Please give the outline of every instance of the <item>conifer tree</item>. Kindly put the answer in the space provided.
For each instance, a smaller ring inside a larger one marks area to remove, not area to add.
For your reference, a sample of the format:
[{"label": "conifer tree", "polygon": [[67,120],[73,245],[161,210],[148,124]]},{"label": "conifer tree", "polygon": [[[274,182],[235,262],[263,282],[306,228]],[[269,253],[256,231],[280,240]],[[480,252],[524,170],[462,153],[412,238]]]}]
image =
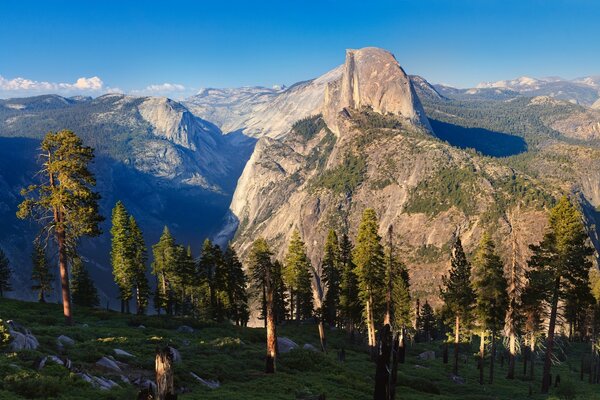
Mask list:
[{"label": "conifer tree", "polygon": [[359,325],[362,317],[362,309],[358,295],[358,280],[355,271],[355,266],[352,260],[353,246],[347,234],[345,232],[340,239],[340,266],[341,270],[340,289],[340,298],[339,303],[340,319],[345,329],[353,336],[355,328]]},{"label": "conifer tree", "polygon": [[589,238],[584,226],[581,214],[565,195],[558,202],[550,213],[548,230],[540,244],[530,246],[533,253],[529,263],[530,269],[528,273],[529,282],[533,290],[541,293],[540,298],[549,303],[550,311],[541,392],[546,394],[550,387],[552,356],[554,349],[554,340],[559,301],[566,300],[565,295],[567,288],[577,288],[577,290],[589,290],[589,270],[592,264],[589,258],[593,253],[593,249],[588,244]]},{"label": "conifer tree", "polygon": [[10,282],[12,272],[9,261],[2,249],[0,249],[0,297],[4,297],[5,292],[8,292],[13,290],[12,286]]},{"label": "conifer tree", "polygon": [[[288,290],[285,285],[283,278],[283,267],[280,261],[274,260],[271,274],[273,290],[273,302],[275,323],[279,324],[286,320],[288,315],[287,311],[288,305],[286,298]],[[263,312],[260,316],[264,319],[266,317],[264,305],[263,306]]]},{"label": "conifer tree", "polygon": [[116,283],[119,289],[119,298],[121,302],[121,313],[129,312],[129,305],[130,301],[133,296],[133,283],[134,279],[133,266],[133,252],[131,236],[130,220],[128,212],[122,202],[118,201],[112,211],[111,244],[111,261],[113,276]]},{"label": "conifer tree", "polygon": [[272,274],[273,270],[273,264],[271,260],[272,254],[267,243],[262,237],[253,242],[248,259],[248,264],[252,285],[262,294],[262,302],[264,305],[265,323],[267,334],[267,344],[266,373],[275,373],[276,357],[276,331],[274,315],[273,286]]},{"label": "conifer tree", "polygon": [[155,298],[155,306],[158,312],[163,308],[170,316],[173,312],[173,296],[174,298],[172,283],[173,273],[175,269],[176,261],[176,244],[167,227],[165,227],[158,243],[153,246],[153,256],[154,260],[152,264],[152,272],[157,278],[157,286]]},{"label": "conifer tree", "polygon": [[436,326],[436,320],[434,312],[427,299],[421,308],[419,323],[417,326],[417,330],[422,334],[423,334],[427,341],[430,341],[435,336],[434,333]]},{"label": "conifer tree", "polygon": [[486,333],[490,333],[491,350],[490,367],[490,384],[493,383],[496,335],[503,328],[506,310],[508,305],[507,284],[501,259],[496,253],[494,244],[489,234],[484,232],[473,260],[473,275],[472,284],[476,297],[475,314],[481,334],[480,349],[480,384],[483,384],[484,356],[484,348]]},{"label": "conifer tree", "polygon": [[507,283],[508,307],[506,312],[504,332],[508,340],[509,359],[507,373],[507,379],[514,379],[517,348],[517,338],[519,325],[522,318],[522,313],[520,312],[522,308],[521,298],[523,290],[524,271],[519,260],[519,249],[517,244],[515,227],[510,216],[507,220],[510,227],[512,251],[511,260],[507,276]]},{"label": "conifer tree", "polygon": [[322,263],[323,273],[323,282],[327,288],[324,301],[324,314],[326,319],[330,326],[336,326],[338,322],[338,311],[340,296],[341,267],[340,264],[340,249],[337,234],[333,229],[330,229],[324,246]]},{"label": "conifer tree", "polygon": [[218,272],[220,260],[220,251],[209,239],[205,239],[202,250],[199,263],[199,269],[201,281],[207,285],[208,291],[208,299],[206,300],[211,318],[216,318],[219,313],[218,304],[219,277]]},{"label": "conifer tree", "polygon": [[[541,334],[542,328],[542,320],[544,316],[543,298],[544,294],[537,288],[535,273],[536,272],[532,271],[527,274],[529,280],[528,284],[524,289],[521,296],[521,312],[523,316],[524,343],[526,346],[523,352],[524,373],[531,380],[533,380],[535,361],[535,351],[537,344],[537,337]],[[526,367],[529,360],[529,369]]]},{"label": "conifer tree", "polygon": [[295,317],[297,321],[313,317],[313,296],[310,271],[311,265],[307,256],[304,242],[301,240],[299,232],[295,230],[292,235],[284,261],[283,279],[285,284],[289,291],[290,297],[290,303],[291,317]]},{"label": "conifer tree", "polygon": [[80,257],[76,256],[72,258],[71,267],[71,291],[73,303],[78,306],[93,307],[97,307],[99,304],[99,300],[96,288],[87,268],[84,265]]},{"label": "conifer tree", "polygon": [[394,272],[394,277],[392,280],[392,314],[391,325],[394,330],[404,330],[412,325],[412,302],[410,292],[410,281],[408,271],[404,264],[397,260],[392,261],[395,265],[392,269]]},{"label": "conifer tree", "polygon": [[356,245],[353,252],[353,259],[356,266],[356,274],[358,281],[359,297],[363,306],[364,318],[368,333],[368,343],[372,350],[376,345],[376,324],[377,316],[383,314],[383,310],[386,286],[385,283],[385,264],[383,248],[381,244],[381,239],[378,233],[378,222],[376,214],[374,210],[369,208],[364,210],[358,230]]},{"label": "conifer tree", "polygon": [[443,286],[440,291],[444,304],[444,313],[450,316],[454,324],[454,362],[453,371],[456,376],[458,373],[458,366],[460,335],[461,329],[465,330],[469,325],[471,321],[473,306],[475,299],[475,295],[471,286],[471,267],[466,257],[459,237],[457,237],[452,248],[451,259],[451,267],[448,276],[443,276]]},{"label": "conifer tree", "polygon": [[131,273],[135,292],[136,306],[136,311],[139,315],[144,314],[148,303],[148,299],[150,295],[150,288],[146,274],[147,270],[147,250],[143,235],[134,217],[130,214],[129,221],[130,238],[129,238],[132,257],[131,261]]},{"label": "conifer tree", "polygon": [[247,286],[247,280],[246,275],[236,253],[229,244],[223,255],[223,260],[226,271],[226,275],[227,279],[225,292],[228,297],[228,303],[227,316],[230,320],[234,321],[236,325],[246,325],[249,318]]},{"label": "conifer tree", "polygon": [[68,263],[68,253],[74,251],[79,239],[84,236],[98,236],[101,232],[98,224],[103,220],[98,211],[98,201],[100,196],[92,190],[96,183],[95,178],[88,168],[94,157],[93,148],[83,146],[82,140],[71,131],[63,130],[57,133],[49,132],[41,143],[42,156],[46,159],[39,174],[45,181],[38,185],[31,185],[20,193],[26,198],[19,206],[17,216],[22,219],[32,218],[43,225],[43,232],[53,233],[57,242],[62,293],[63,311],[68,325],[72,324],[71,299],[69,290]]},{"label": "conifer tree", "polygon": [[52,281],[53,283],[53,277],[50,271],[49,263],[45,249],[37,240],[34,244],[32,255],[32,262],[33,266],[32,271],[32,281],[36,283],[32,287],[32,289],[38,291],[38,298],[39,302],[44,303],[46,302],[45,295],[53,291]]}]

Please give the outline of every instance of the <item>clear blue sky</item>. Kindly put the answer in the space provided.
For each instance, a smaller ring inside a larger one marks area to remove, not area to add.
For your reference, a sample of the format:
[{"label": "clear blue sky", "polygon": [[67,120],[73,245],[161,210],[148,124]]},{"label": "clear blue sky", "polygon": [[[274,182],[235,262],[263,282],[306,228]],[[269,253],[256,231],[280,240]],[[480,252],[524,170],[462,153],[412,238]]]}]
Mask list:
[{"label": "clear blue sky", "polygon": [[407,72],[421,75],[432,82],[470,88],[478,82],[512,78],[523,75],[539,77],[553,75],[569,78],[600,73],[600,2],[591,0],[535,1],[456,0],[370,1],[210,1],[47,1],[3,0],[0,6],[0,86],[28,85],[13,80],[19,77],[38,82],[73,84],[80,77],[100,77],[103,89],[118,88],[127,92],[166,83],[183,85],[186,92],[204,87],[287,84],[315,77],[343,62],[345,49],[376,45],[392,51]]}]

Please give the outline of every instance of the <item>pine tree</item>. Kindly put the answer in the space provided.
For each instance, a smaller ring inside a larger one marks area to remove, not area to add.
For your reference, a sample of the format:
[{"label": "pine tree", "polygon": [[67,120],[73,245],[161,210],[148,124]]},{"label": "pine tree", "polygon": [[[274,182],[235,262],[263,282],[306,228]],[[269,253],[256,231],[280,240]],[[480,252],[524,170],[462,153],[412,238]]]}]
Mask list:
[{"label": "pine tree", "polygon": [[471,321],[473,306],[475,299],[475,295],[471,286],[471,267],[465,255],[460,238],[457,237],[452,248],[451,261],[451,267],[448,276],[443,276],[443,287],[440,291],[444,304],[444,314],[449,315],[452,319],[454,323],[454,362],[453,371],[455,375],[458,374],[458,359],[461,327],[464,330],[468,327]]},{"label": "pine tree", "polygon": [[272,275],[273,269],[273,264],[271,260],[272,254],[267,243],[262,237],[253,242],[248,259],[248,263],[252,285],[262,294],[261,300],[264,307],[265,323],[267,334],[267,344],[266,373],[275,373],[276,357],[276,332],[274,314],[274,301],[273,296],[274,292]]},{"label": "pine tree", "polygon": [[301,240],[299,232],[295,230],[292,235],[284,261],[283,279],[285,284],[289,291],[290,297],[291,318],[295,317],[297,321],[313,317],[313,296],[310,271],[311,265],[307,256],[304,242]]},{"label": "pine tree", "polygon": [[419,322],[416,329],[429,341],[436,336],[434,334],[437,323],[434,312],[427,299],[421,308]]},{"label": "pine tree", "polygon": [[473,260],[473,275],[472,284],[476,297],[475,314],[481,334],[480,349],[480,384],[483,384],[484,348],[486,333],[490,332],[491,351],[490,378],[490,384],[493,383],[496,335],[502,328],[504,323],[506,310],[508,306],[507,284],[501,259],[496,253],[494,244],[489,234],[484,232]]},{"label": "pine tree", "polygon": [[71,291],[73,303],[78,306],[93,307],[97,307],[99,304],[98,294],[93,281],[82,261],[80,257],[76,256],[72,258],[71,267]]},{"label": "pine tree", "polygon": [[42,156],[46,159],[39,174],[47,180],[42,185],[30,185],[20,193],[26,198],[19,206],[17,216],[22,219],[32,218],[42,224],[44,232],[53,232],[58,246],[59,266],[62,292],[63,310],[67,324],[72,325],[71,300],[68,273],[68,253],[73,252],[79,239],[84,236],[98,236],[101,232],[98,224],[103,220],[98,211],[98,201],[100,196],[91,190],[96,183],[95,178],[88,168],[94,157],[93,148],[83,146],[81,139],[68,129],[55,133],[51,132],[47,134],[41,144]]},{"label": "pine tree", "polygon": [[550,377],[556,323],[558,315],[558,302],[565,299],[565,289],[589,290],[589,270],[592,264],[589,258],[593,253],[593,249],[588,244],[589,239],[583,223],[581,214],[565,195],[559,201],[550,213],[548,230],[540,244],[530,246],[533,253],[529,262],[530,268],[528,274],[530,284],[533,290],[540,293],[542,298],[549,303],[550,313],[546,343],[546,350],[541,391],[547,393],[551,384]]},{"label": "pine tree", "polygon": [[[524,372],[530,380],[533,380],[533,375],[535,363],[535,353],[537,338],[540,334],[542,330],[542,320],[544,315],[543,298],[544,294],[537,287],[536,273],[532,271],[527,274],[529,279],[528,285],[524,289],[521,296],[521,312],[523,316],[523,328],[525,336],[524,343],[526,346],[523,352]],[[529,360],[529,371],[526,367]]]},{"label": "pine tree", "polygon": [[358,230],[356,245],[353,252],[353,260],[356,267],[355,271],[358,281],[359,297],[363,306],[364,318],[368,332],[368,343],[372,350],[376,345],[376,325],[377,315],[382,315],[386,288],[385,281],[385,265],[383,249],[380,236],[378,234],[378,222],[376,214],[374,210],[369,208],[364,210]]},{"label": "pine tree", "polygon": [[114,280],[119,289],[119,298],[121,302],[121,313],[129,312],[129,305],[130,301],[133,296],[133,283],[134,279],[133,264],[133,252],[131,236],[131,231],[129,214],[121,201],[118,201],[112,211],[111,244],[111,262]]},{"label": "pine tree", "polygon": [[165,227],[158,243],[153,246],[153,256],[154,260],[152,264],[152,272],[157,278],[158,283],[155,298],[155,306],[159,314],[161,309],[164,309],[168,315],[173,314],[173,296],[174,298],[173,288],[171,283],[176,263],[176,244],[167,227]]},{"label": "pine tree", "polygon": [[134,290],[135,288],[136,311],[139,315],[144,314],[148,303],[148,299],[150,295],[150,288],[146,274],[147,270],[147,250],[142,233],[134,217],[130,214],[129,223],[130,234],[129,239],[132,256],[131,263],[131,271]]},{"label": "pine tree", "polygon": [[522,316],[521,310],[522,308],[521,298],[523,290],[523,285],[524,271],[519,260],[519,250],[516,238],[516,230],[511,217],[506,218],[510,228],[511,237],[512,253],[511,261],[507,276],[507,283],[508,307],[506,312],[504,332],[508,340],[509,357],[507,375],[507,379],[514,379],[516,357],[517,351],[517,340],[518,330]]},{"label": "pine tree", "polygon": [[359,325],[362,317],[362,310],[358,294],[358,279],[355,273],[355,266],[352,260],[353,245],[345,232],[340,239],[340,265],[341,271],[339,309],[340,313],[340,319],[344,328],[353,336],[355,328]]},{"label": "pine tree", "polygon": [[4,297],[5,292],[8,292],[13,290],[12,286],[10,282],[12,272],[9,261],[2,249],[0,249],[0,297]]},{"label": "pine tree", "polygon": [[230,320],[234,321],[236,325],[246,325],[249,318],[247,284],[247,278],[242,265],[236,253],[229,244],[223,255],[223,260],[226,271],[227,280],[225,293],[227,293],[228,299],[227,316]]},{"label": "pine tree", "polygon": [[[271,274],[273,289],[273,293],[274,297],[273,302],[275,323],[279,324],[286,320],[288,315],[287,308],[288,310],[287,295],[288,290],[283,279],[283,267],[280,261],[274,260]],[[266,315],[264,312],[264,306],[263,304],[261,318],[265,319]]]},{"label": "pine tree", "polygon": [[392,279],[392,315],[391,324],[393,329],[397,331],[404,330],[412,325],[412,302],[410,292],[410,281],[408,271],[404,265],[404,264],[397,260],[392,260],[395,266],[391,268],[394,272],[394,276]]},{"label": "pine tree", "polygon": [[330,326],[336,326],[338,322],[338,310],[340,298],[340,285],[341,277],[340,254],[340,249],[337,234],[333,229],[330,229],[324,246],[322,263],[323,273],[323,282],[327,288],[324,301],[324,314],[326,319]]},{"label": "pine tree", "polygon": [[53,277],[50,271],[49,263],[45,249],[37,240],[34,245],[32,256],[32,262],[33,266],[32,271],[32,279],[35,283],[32,287],[32,289],[38,291],[38,301],[45,304],[45,295],[53,291]]}]

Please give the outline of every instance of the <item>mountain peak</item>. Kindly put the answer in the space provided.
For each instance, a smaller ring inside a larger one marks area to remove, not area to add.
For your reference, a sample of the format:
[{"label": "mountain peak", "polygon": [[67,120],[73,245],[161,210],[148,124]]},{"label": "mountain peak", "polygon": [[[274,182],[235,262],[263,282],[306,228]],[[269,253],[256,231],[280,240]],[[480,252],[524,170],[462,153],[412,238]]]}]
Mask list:
[{"label": "mountain peak", "polygon": [[430,126],[423,109],[410,80],[395,58],[393,54],[386,50],[374,47],[368,47],[360,49],[347,49],[346,58],[340,78],[329,83],[326,90],[323,110],[323,114],[328,125],[334,132],[338,130],[336,121],[338,113],[346,108],[359,109],[366,106],[381,114],[392,113],[403,117],[418,125],[422,126],[430,130]]}]

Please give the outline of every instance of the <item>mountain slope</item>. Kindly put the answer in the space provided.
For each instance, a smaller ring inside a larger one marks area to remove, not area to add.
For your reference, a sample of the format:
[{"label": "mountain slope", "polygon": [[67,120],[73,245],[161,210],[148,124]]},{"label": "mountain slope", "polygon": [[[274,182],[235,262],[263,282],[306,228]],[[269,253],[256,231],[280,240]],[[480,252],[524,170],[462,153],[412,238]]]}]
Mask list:
[{"label": "mountain slope", "polygon": [[[93,99],[66,99],[59,96],[41,96],[36,98],[0,100],[0,168],[0,218],[7,227],[0,234],[0,244],[8,254],[17,273],[15,286],[20,289],[29,288],[31,242],[39,229],[31,223],[17,220],[14,213],[21,198],[19,189],[29,184],[38,167],[36,155],[40,140],[48,130],[71,129],[83,138],[84,143],[96,149],[96,161],[91,167],[97,177],[98,191],[101,195],[101,212],[107,219],[102,227],[104,233],[100,238],[82,242],[82,253],[93,263],[92,272],[103,294],[112,299],[115,293],[109,263],[109,248],[110,212],[117,200],[122,200],[142,226],[148,247],[157,240],[164,225],[168,225],[179,240],[198,248],[205,237],[215,232],[222,222],[238,178],[253,147],[255,141],[238,134],[223,136],[216,126],[195,116],[181,104],[165,98],[136,97],[110,94]],[[27,289],[16,292],[21,297],[34,296]]]}]

